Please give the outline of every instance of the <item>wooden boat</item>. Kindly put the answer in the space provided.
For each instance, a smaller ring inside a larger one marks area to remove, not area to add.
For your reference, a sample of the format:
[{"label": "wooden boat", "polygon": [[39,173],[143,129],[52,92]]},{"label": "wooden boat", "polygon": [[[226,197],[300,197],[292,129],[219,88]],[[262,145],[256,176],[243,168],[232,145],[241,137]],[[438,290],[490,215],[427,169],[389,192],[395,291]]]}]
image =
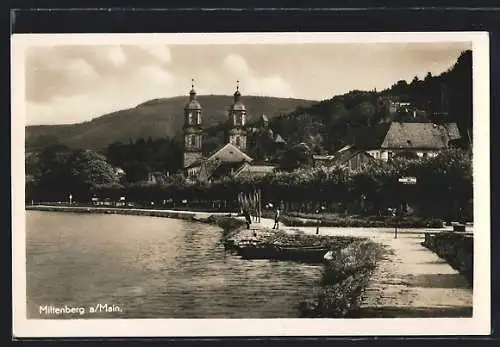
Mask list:
[{"label": "wooden boat", "polygon": [[240,248],[249,247],[254,247],[259,246],[263,244],[262,242],[254,239],[245,239],[236,241],[233,239],[228,239],[223,242],[224,246],[225,249],[231,251],[236,251],[240,249]]},{"label": "wooden boat", "polygon": [[282,260],[319,263],[324,262],[324,256],[328,251],[328,249],[321,247],[306,247],[288,246],[266,245],[248,245],[244,246],[240,246],[237,250],[238,254],[244,259],[259,259]]},{"label": "wooden boat", "polygon": [[277,247],[278,252],[277,253],[278,259],[283,260],[287,260],[307,262],[320,263],[324,261],[324,257],[328,250],[327,248],[323,247],[310,246],[308,247],[281,247]]},{"label": "wooden boat", "polygon": [[277,259],[277,248],[273,246],[269,245],[262,245],[254,244],[256,245],[249,244],[247,245],[238,247],[237,252],[243,259]]}]

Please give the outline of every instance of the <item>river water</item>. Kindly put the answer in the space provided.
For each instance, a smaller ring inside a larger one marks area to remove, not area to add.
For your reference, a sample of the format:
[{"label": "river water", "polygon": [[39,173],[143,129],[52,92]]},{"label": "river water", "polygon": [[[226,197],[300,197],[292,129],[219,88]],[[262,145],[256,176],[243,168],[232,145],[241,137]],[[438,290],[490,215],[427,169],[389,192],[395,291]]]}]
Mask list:
[{"label": "river water", "polygon": [[[259,318],[296,318],[298,314],[297,304],[303,299],[309,297],[320,279],[322,267],[291,262],[260,260],[242,260],[237,256],[226,253],[221,242],[222,232],[218,227],[175,219],[139,216],[84,214],[52,212],[27,211],[26,233],[27,237],[27,318]],[[65,304],[69,308],[85,308],[85,313],[53,313],[50,307],[64,308]]]}]

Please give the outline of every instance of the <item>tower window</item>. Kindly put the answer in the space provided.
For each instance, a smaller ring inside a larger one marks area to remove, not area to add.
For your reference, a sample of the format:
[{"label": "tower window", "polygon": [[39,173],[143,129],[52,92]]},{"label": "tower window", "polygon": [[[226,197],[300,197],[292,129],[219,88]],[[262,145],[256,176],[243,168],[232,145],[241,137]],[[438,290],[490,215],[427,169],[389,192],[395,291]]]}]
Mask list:
[{"label": "tower window", "polygon": [[190,146],[195,146],[196,144],[196,139],[194,135],[193,135],[191,136],[190,137]]},{"label": "tower window", "polygon": [[241,146],[241,144],[240,137],[238,136],[236,136],[235,141],[236,146]]},{"label": "tower window", "polygon": [[191,124],[189,125],[193,124],[193,116],[191,112],[189,112],[188,117],[188,124]]},{"label": "tower window", "polygon": [[235,112],[233,117],[234,119],[234,124],[237,125],[242,125],[242,119],[240,114],[236,113]]},{"label": "tower window", "polygon": [[201,124],[201,112],[197,112],[197,124]]}]

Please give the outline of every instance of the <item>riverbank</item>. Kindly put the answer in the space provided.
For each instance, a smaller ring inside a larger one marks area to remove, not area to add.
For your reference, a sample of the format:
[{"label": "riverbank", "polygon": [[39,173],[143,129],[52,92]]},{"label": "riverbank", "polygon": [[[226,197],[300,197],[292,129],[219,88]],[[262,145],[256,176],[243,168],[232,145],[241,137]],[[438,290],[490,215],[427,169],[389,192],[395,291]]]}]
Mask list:
[{"label": "riverbank", "polygon": [[64,206],[42,205],[26,205],[24,209],[37,211],[54,212],[80,213],[85,214],[115,214],[169,218],[187,220],[193,222],[203,223],[216,225],[220,227],[226,232],[240,228],[245,224],[243,220],[238,218],[235,213],[207,212],[201,212],[170,210],[150,209],[128,208],[101,207],[89,206]]},{"label": "riverbank", "polygon": [[[284,226],[291,227],[315,227],[319,224],[322,227],[353,228],[393,228],[397,224],[399,228],[405,228],[418,229],[425,228],[440,229],[444,228],[444,221],[437,218],[433,218],[417,216],[403,216],[396,221],[392,216],[362,216],[358,215],[346,216],[328,213],[321,213],[317,214],[296,212],[288,212],[282,214],[280,221]],[[219,216],[234,217],[238,215],[234,212],[221,212],[210,210],[206,210],[188,209],[190,207],[165,209],[159,208],[129,207],[93,206],[87,206],[42,204],[40,205],[26,205],[26,209],[49,211],[84,213],[98,213],[138,215],[184,219],[204,222],[209,216]],[[274,219],[274,211],[268,210],[262,210],[262,218]]]}]

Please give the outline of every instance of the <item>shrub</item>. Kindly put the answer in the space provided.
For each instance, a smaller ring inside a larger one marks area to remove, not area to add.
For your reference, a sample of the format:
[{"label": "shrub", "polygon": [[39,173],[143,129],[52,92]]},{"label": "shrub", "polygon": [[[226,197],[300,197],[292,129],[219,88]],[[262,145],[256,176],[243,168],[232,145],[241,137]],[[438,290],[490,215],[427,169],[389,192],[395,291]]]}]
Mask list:
[{"label": "shrub", "polygon": [[326,263],[322,278],[322,287],[315,295],[314,299],[305,300],[299,303],[299,313],[300,317],[318,317],[339,318],[348,316],[359,308],[361,293],[368,284],[370,276],[382,254],[383,249],[379,245],[367,240],[358,240],[351,243],[344,248],[340,250],[335,251],[335,257]]}]

